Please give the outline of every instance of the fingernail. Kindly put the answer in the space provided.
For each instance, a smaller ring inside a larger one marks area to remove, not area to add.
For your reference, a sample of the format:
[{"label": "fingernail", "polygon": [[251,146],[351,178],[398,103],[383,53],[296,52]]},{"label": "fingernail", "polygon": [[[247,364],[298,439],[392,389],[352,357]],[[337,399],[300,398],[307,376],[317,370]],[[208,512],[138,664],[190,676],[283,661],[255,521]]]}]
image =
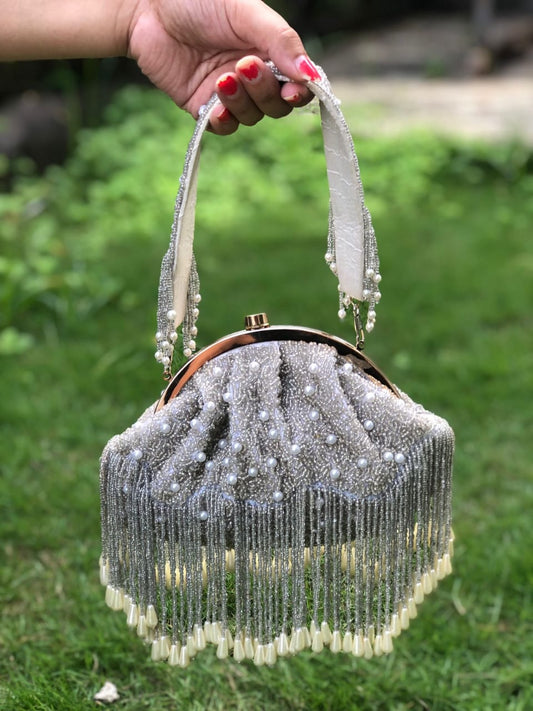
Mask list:
[{"label": "fingernail", "polygon": [[230,73],[220,78],[217,82],[217,88],[224,94],[228,96],[232,96],[237,92],[238,88],[238,84],[234,77]]},{"label": "fingernail", "polygon": [[216,118],[221,122],[226,122],[232,119],[232,115],[229,110],[225,107],[223,107],[221,111],[220,111],[216,114]]},{"label": "fingernail", "polygon": [[320,75],[318,71],[312,62],[305,56],[300,56],[296,61],[296,65],[299,71],[308,79],[314,81],[320,80]]},{"label": "fingernail", "polygon": [[238,69],[245,77],[249,81],[253,81],[257,80],[260,76],[260,71],[258,66],[256,62],[251,60],[246,63],[239,63]]},{"label": "fingernail", "polygon": [[294,103],[298,103],[301,99],[299,92],[294,94],[287,97],[283,97],[286,102],[290,104]]}]

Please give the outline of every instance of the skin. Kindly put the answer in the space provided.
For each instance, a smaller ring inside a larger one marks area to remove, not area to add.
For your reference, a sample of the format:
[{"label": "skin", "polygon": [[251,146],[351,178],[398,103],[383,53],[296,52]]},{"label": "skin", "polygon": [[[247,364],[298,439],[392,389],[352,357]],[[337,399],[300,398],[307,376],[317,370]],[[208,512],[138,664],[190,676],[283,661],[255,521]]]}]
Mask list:
[{"label": "skin", "polygon": [[[253,125],[265,115],[279,118],[312,99],[303,83],[313,76],[314,69],[297,34],[280,15],[259,0],[85,0],[81,3],[74,0],[0,0],[0,61],[32,59],[126,56],[132,57],[154,84],[168,94],[178,106],[197,117],[199,109],[216,89],[220,102],[211,113],[211,130],[221,135],[233,133],[240,124]],[[280,85],[263,61],[270,58],[290,80]]]}]

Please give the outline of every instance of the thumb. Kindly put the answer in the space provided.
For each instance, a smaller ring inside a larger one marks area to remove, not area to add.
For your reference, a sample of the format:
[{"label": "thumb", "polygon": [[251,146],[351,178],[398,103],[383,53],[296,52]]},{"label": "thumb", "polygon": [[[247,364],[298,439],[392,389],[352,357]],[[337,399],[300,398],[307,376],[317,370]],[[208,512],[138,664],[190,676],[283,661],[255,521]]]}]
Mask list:
[{"label": "thumb", "polygon": [[292,80],[302,82],[319,79],[320,75],[308,56],[301,39],[298,34],[281,15],[259,0],[245,0],[236,7],[236,16],[232,22],[235,32],[244,40],[248,39],[250,46],[255,46],[263,53],[264,57],[272,60],[282,73]]}]

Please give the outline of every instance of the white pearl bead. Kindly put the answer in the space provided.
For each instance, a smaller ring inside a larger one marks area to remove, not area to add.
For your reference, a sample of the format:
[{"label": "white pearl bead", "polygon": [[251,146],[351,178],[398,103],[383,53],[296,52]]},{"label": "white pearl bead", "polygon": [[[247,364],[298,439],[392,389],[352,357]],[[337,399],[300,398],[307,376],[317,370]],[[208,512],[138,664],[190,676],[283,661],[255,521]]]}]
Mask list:
[{"label": "white pearl bead", "polygon": [[347,362],[345,363],[344,363],[342,367],[342,371],[344,374],[348,374],[352,372],[353,370],[353,366],[351,363]]},{"label": "white pearl bead", "polygon": [[366,326],[366,330],[369,332],[371,332],[374,328],[375,325],[373,321],[367,321]]},{"label": "white pearl bead", "polygon": [[127,494],[129,490],[129,488],[128,484],[124,484],[122,490],[124,494]]},{"label": "white pearl bead", "polygon": [[277,459],[274,457],[268,457],[266,462],[266,466],[269,468],[275,468],[277,465]]},{"label": "white pearl bead", "polygon": [[333,445],[337,442],[337,438],[336,435],[332,434],[329,434],[326,438],[326,443],[329,445]]},{"label": "white pearl bead", "polygon": [[258,372],[260,368],[260,365],[258,361],[251,361],[249,367],[252,372]]},{"label": "white pearl bead", "polygon": [[268,436],[272,439],[277,439],[279,435],[279,433],[277,429],[275,428],[271,428],[268,432]]},{"label": "white pearl bead", "polygon": [[233,399],[232,394],[230,391],[225,391],[227,392],[223,393],[222,398],[225,402],[230,403],[232,400]]},{"label": "white pearl bead", "polygon": [[290,450],[293,455],[297,455],[301,452],[301,448],[300,445],[296,444],[292,444],[290,448]]},{"label": "white pearl bead", "polygon": [[324,505],[324,499],[320,497],[315,500],[315,505],[317,509],[321,509]]},{"label": "white pearl bead", "polygon": [[196,303],[200,303],[202,299],[201,295],[202,294],[198,293],[194,296],[194,302]]},{"label": "white pearl bead", "polygon": [[273,493],[273,498],[275,502],[281,502],[283,498],[283,492],[282,492],[278,490]]},{"label": "white pearl bead", "polygon": [[197,418],[193,418],[190,423],[191,428],[194,429],[201,429],[199,421]]},{"label": "white pearl bead", "polygon": [[195,454],[195,458],[197,462],[202,463],[206,461],[206,455],[204,452],[200,451],[199,451]]},{"label": "white pearl bead", "polygon": [[394,456],[393,452],[389,451],[385,451],[382,456],[383,460],[386,462],[391,462],[394,460]]},{"label": "white pearl bead", "polygon": [[381,300],[381,296],[382,296],[381,292],[377,291],[373,293],[373,296],[374,300],[377,304]]},{"label": "white pearl bead", "polygon": [[208,512],[204,510],[199,513],[199,517],[201,521],[206,521],[208,518]]},{"label": "white pearl bead", "polygon": [[170,358],[167,356],[163,357],[162,357],[160,361],[162,364],[166,366],[170,364]]},{"label": "white pearl bead", "polygon": [[176,492],[180,489],[180,485],[179,484],[177,481],[173,481],[170,485],[170,489],[172,492]]},{"label": "white pearl bead", "polygon": [[235,441],[232,445],[232,450],[234,453],[238,453],[242,451],[243,447],[242,443],[238,441]]},{"label": "white pearl bead", "polygon": [[336,274],[337,272],[337,267],[336,262],[332,261],[331,263],[330,261],[330,268],[332,271],[332,272]]},{"label": "white pearl bead", "polygon": [[195,340],[192,340],[192,339],[188,342],[188,346],[191,350],[195,350],[196,348],[196,344]]},{"label": "white pearl bead", "polygon": [[208,461],[207,461],[205,465],[205,469],[209,472],[213,471],[215,466],[214,462],[210,460]]},{"label": "white pearl bead", "polygon": [[370,295],[370,290],[366,289],[365,288],[362,292],[362,295],[363,299],[368,299],[368,298]]},{"label": "white pearl bead", "polygon": [[158,361],[160,361],[162,356],[162,354],[160,350],[157,350],[154,354],[154,358]]},{"label": "white pearl bead", "polygon": [[330,263],[333,259],[333,255],[329,252],[326,252],[324,256],[326,262]]},{"label": "white pearl bead", "polygon": [[199,314],[200,313],[198,308],[194,308],[192,311],[193,318],[198,318]]},{"label": "white pearl bead", "polygon": [[170,426],[168,422],[164,422],[160,424],[160,429],[161,433],[166,434],[171,430]]},{"label": "white pearl bead", "polygon": [[216,409],[216,405],[215,402],[211,401],[209,401],[205,404],[205,408],[208,412],[212,412]]},{"label": "white pearl bead", "polygon": [[364,399],[364,402],[369,403],[375,400],[375,393],[371,391],[366,393],[363,399]]},{"label": "white pearl bead", "polygon": [[313,362],[309,365],[308,370],[311,374],[315,374],[318,373],[319,368],[317,364]]},{"label": "white pearl bead", "polygon": [[222,376],[223,372],[223,369],[219,366],[215,366],[213,369],[213,374],[215,377],[219,377]]},{"label": "white pearl bead", "polygon": [[173,309],[172,309],[167,312],[167,318],[170,320],[172,320],[176,318],[176,311]]},{"label": "white pearl bead", "polygon": [[329,473],[330,478],[335,481],[339,479],[340,475],[340,470],[337,468],[335,467],[331,469]]},{"label": "white pearl bead", "polygon": [[253,477],[257,476],[258,472],[258,468],[254,466],[252,466],[248,468],[247,472],[249,476]]},{"label": "white pearl bead", "polygon": [[316,391],[316,387],[312,385],[306,385],[304,389],[304,394],[309,397],[310,396],[314,395]]},{"label": "white pearl bead", "polygon": [[265,410],[263,410],[259,412],[259,419],[263,422],[265,422],[269,420],[270,418],[269,412]]},{"label": "white pearl bead", "polygon": [[382,276],[378,273],[374,275],[373,281],[377,284],[381,282],[382,278]]},{"label": "white pearl bead", "polygon": [[174,343],[176,342],[178,338],[178,334],[176,331],[172,331],[170,335],[170,340],[173,344]]},{"label": "white pearl bead", "polygon": [[338,316],[341,320],[345,318],[346,316],[346,310],[343,308],[342,308],[338,310]]},{"label": "white pearl bead", "polygon": [[363,425],[365,430],[369,432],[373,430],[374,428],[374,423],[373,421],[369,419],[370,420],[365,420]]},{"label": "white pearl bead", "polygon": [[223,466],[229,466],[230,462],[230,458],[228,457],[224,457],[222,461]]},{"label": "white pearl bead", "polygon": [[192,350],[189,348],[185,348],[183,351],[183,353],[187,358],[191,356],[192,354]]},{"label": "white pearl bead", "polygon": [[368,461],[366,457],[359,457],[356,464],[359,469],[365,469],[368,465]]},{"label": "white pearl bead", "polygon": [[155,337],[156,341],[158,341],[162,339],[164,334],[162,332],[158,331],[157,333],[156,331]]},{"label": "white pearl bead", "polygon": [[405,462],[405,457],[403,453],[399,452],[395,454],[394,459],[397,464],[404,464]]},{"label": "white pearl bead", "polygon": [[227,445],[227,440],[225,439],[220,439],[218,442],[218,448],[221,449],[225,449]]},{"label": "white pearl bead", "polygon": [[198,328],[195,326],[193,326],[190,330],[192,336],[195,337],[197,336],[198,332]]},{"label": "white pearl bead", "polygon": [[167,340],[163,340],[160,345],[161,345],[161,348],[166,349],[170,346],[169,342]]},{"label": "white pearl bead", "polygon": [[367,315],[369,320],[375,320],[376,318],[376,311],[374,310],[369,310]]},{"label": "white pearl bead", "polygon": [[233,486],[237,483],[238,479],[237,475],[234,473],[232,473],[227,476],[227,483],[232,486]]},{"label": "white pearl bead", "polygon": [[320,413],[316,410],[311,410],[309,413],[309,419],[313,421],[317,421],[319,419],[320,415]]},{"label": "white pearl bead", "polygon": [[373,278],[375,274],[375,273],[374,269],[370,268],[368,268],[365,273],[366,277],[371,278]]},{"label": "white pearl bead", "polygon": [[132,455],[134,459],[139,460],[142,458],[143,454],[142,450],[138,449],[134,449],[132,452]]}]

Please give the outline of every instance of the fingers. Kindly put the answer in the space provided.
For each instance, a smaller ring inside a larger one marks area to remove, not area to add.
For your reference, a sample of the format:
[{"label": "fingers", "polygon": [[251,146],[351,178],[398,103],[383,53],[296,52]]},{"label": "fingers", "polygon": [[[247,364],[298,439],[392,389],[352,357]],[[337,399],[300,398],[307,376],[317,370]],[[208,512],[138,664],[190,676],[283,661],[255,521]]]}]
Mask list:
[{"label": "fingers", "polygon": [[210,116],[211,129],[216,133],[223,135],[234,132],[240,123],[249,126],[255,125],[265,114],[275,119],[285,116],[296,106],[302,106],[310,101],[312,95],[305,85],[291,82],[281,85],[264,61],[255,56],[247,56],[238,61],[233,72],[227,72],[219,77],[216,84],[216,91],[223,107],[216,107]]}]

